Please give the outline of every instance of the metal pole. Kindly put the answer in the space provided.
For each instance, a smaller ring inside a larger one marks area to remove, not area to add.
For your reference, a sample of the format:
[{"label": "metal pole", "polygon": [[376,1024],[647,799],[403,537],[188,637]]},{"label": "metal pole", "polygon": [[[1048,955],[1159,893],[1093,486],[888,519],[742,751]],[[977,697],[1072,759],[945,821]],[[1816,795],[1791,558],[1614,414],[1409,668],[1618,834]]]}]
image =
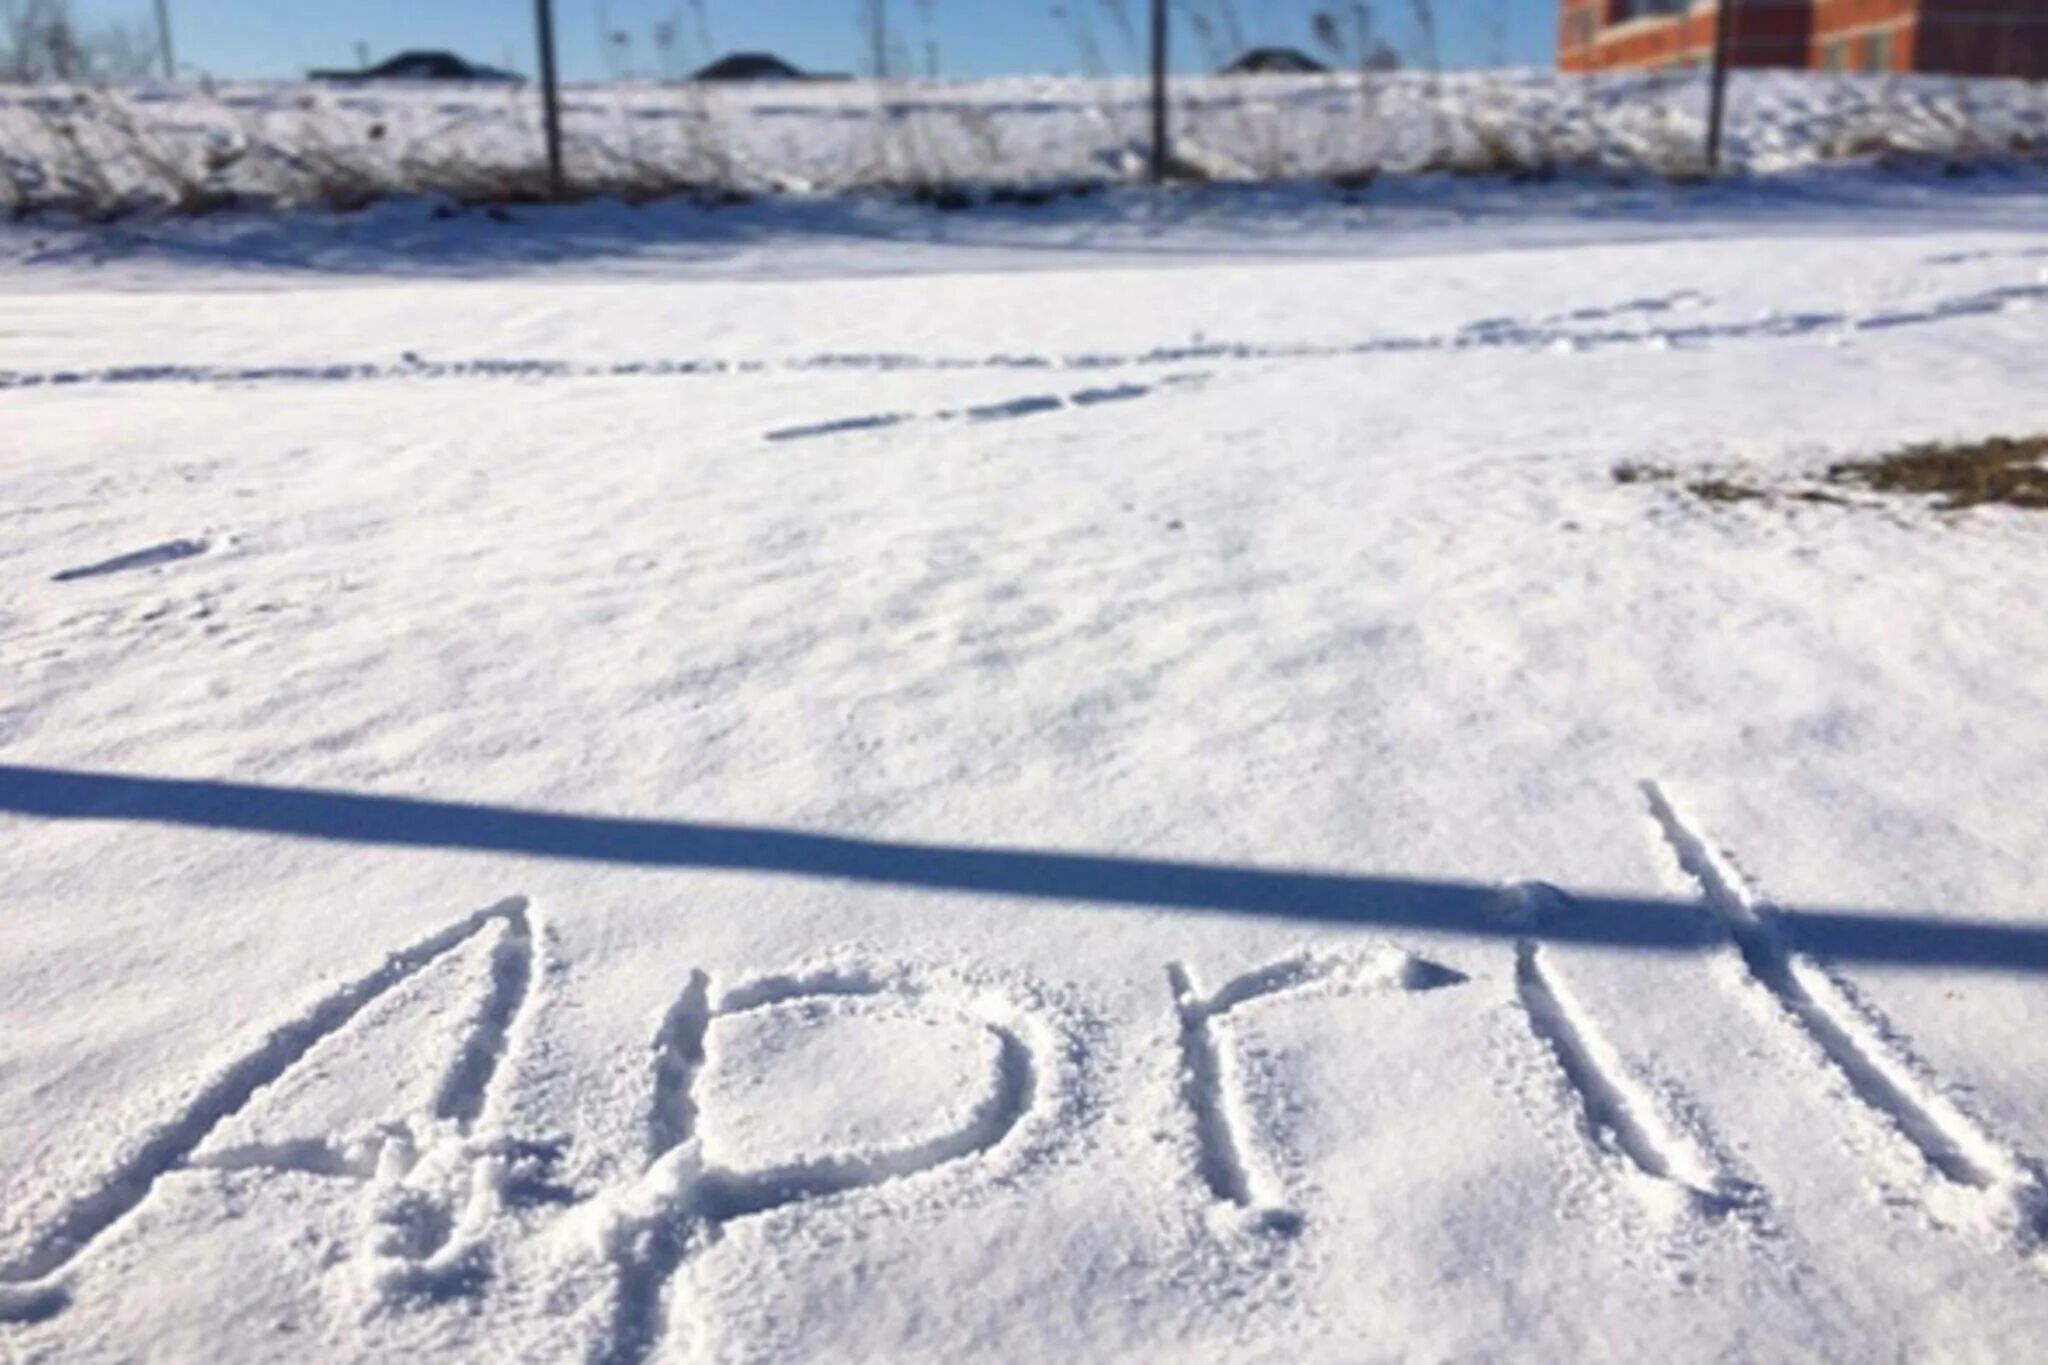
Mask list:
[{"label": "metal pole", "polygon": [[559,97],[551,0],[536,0],[536,8],[550,195],[557,200],[565,198],[565,189],[560,124]]},{"label": "metal pole", "polygon": [[163,74],[166,80],[174,80],[176,70],[171,26],[167,0],[156,0],[155,6]]},{"label": "metal pole", "polygon": [[1714,51],[1707,136],[1706,157],[1709,174],[1718,174],[1720,167],[1727,84],[1731,54],[1735,7],[1740,0],[1720,0],[1717,5]]},{"label": "metal pole", "polygon": [[1168,55],[1168,0],[1151,0],[1151,89],[1152,135],[1150,174],[1154,183],[1162,183],[1167,179],[1170,161],[1167,77]]}]

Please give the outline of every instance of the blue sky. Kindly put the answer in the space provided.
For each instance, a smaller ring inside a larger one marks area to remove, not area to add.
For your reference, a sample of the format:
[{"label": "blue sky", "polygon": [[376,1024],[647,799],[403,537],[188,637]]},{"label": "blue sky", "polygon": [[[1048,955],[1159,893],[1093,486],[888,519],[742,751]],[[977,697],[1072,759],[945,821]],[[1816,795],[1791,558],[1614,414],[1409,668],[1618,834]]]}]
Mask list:
[{"label": "blue sky", "polygon": [[[180,64],[217,76],[285,76],[316,66],[353,65],[358,42],[375,57],[403,47],[442,47],[529,73],[534,68],[533,0],[169,0]],[[861,17],[866,0],[555,0],[564,71],[571,79],[593,79],[604,72],[603,24],[630,37],[630,46],[613,49],[613,60],[652,74],[662,63],[653,35],[666,20],[678,35],[668,61],[685,69],[705,59],[695,11],[701,7],[712,50],[769,49],[811,69],[850,71],[866,63]],[[883,0],[901,59],[920,72],[934,50],[943,75],[1084,71],[1090,34],[1103,66],[1128,70],[1136,61],[1113,18],[1120,4],[1140,25],[1147,0]],[[1554,0],[1435,0],[1445,65],[1548,64],[1553,57]],[[1245,40],[1311,47],[1309,17],[1319,9],[1349,10],[1350,0],[1176,0],[1177,8],[1234,13]],[[1410,51],[1418,48],[1413,0],[1371,0],[1380,34]],[[151,0],[78,0],[87,19],[147,23]],[[1206,67],[1204,43],[1182,26],[1177,66]],[[1217,44],[1228,44],[1222,25],[1212,20]]]}]

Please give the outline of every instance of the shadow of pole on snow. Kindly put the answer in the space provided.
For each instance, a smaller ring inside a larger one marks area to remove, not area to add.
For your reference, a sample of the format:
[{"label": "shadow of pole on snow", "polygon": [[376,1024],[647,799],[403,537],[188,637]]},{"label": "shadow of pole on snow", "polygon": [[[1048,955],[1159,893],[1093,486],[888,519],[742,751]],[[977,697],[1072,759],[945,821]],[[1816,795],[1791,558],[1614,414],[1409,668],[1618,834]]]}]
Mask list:
[{"label": "shadow of pole on snow", "polygon": [[[43,819],[158,824],[382,846],[491,852],[527,857],[636,866],[738,872],[1024,899],[1245,915],[1512,941],[1532,932],[1497,915],[1499,885],[1003,847],[922,844],[815,833],[773,827],[585,815],[313,789],[0,765],[0,812]],[[2048,926],[1850,909],[1780,909],[1777,924],[1800,950],[1837,961],[2024,973],[2048,973]],[[1534,933],[1545,941],[1674,953],[1700,952],[1715,942],[1704,907],[1691,900],[1570,891],[1576,911],[1547,921]]]}]

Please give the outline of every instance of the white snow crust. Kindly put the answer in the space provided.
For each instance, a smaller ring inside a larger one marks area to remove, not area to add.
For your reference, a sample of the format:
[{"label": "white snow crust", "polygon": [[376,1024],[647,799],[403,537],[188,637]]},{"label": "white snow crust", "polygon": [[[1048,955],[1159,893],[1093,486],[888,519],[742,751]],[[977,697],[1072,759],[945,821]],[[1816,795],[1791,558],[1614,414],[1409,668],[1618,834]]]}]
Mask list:
[{"label": "white snow crust", "polygon": [[[759,210],[749,242],[621,237],[606,207],[481,226],[383,218],[0,234],[0,1352],[25,1361],[2019,1359],[2048,1334],[2048,903],[2048,525],[2038,512],[1863,493],[1714,503],[1684,490],[1695,475],[1810,489],[1834,460],[2048,426],[2048,197],[2019,181],[1615,212],[1532,190],[1530,218],[1496,216],[1494,187],[1404,217],[1277,201],[936,223],[878,211],[865,237]],[[444,229],[495,258],[422,246]]]}]

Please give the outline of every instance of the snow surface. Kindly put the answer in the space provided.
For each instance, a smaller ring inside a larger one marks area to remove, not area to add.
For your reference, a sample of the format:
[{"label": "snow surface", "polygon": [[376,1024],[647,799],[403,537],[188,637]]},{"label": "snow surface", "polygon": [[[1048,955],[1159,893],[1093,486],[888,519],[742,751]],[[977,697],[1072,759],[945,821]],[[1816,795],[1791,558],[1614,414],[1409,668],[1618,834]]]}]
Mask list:
[{"label": "snow surface", "polygon": [[1500,219],[1496,187],[1402,211],[1256,199],[970,221],[746,209],[744,244],[599,207],[488,225],[396,205],[375,217],[0,235],[0,1354],[30,1360],[2023,1358],[2048,1330],[2048,932],[2040,871],[2048,861],[2048,545],[2038,513],[1880,498],[1719,504],[1610,474],[1621,461],[1782,482],[1913,440],[2039,431],[2048,412],[2048,195],[2016,182],[1595,208],[1538,193],[1527,220]]}]

